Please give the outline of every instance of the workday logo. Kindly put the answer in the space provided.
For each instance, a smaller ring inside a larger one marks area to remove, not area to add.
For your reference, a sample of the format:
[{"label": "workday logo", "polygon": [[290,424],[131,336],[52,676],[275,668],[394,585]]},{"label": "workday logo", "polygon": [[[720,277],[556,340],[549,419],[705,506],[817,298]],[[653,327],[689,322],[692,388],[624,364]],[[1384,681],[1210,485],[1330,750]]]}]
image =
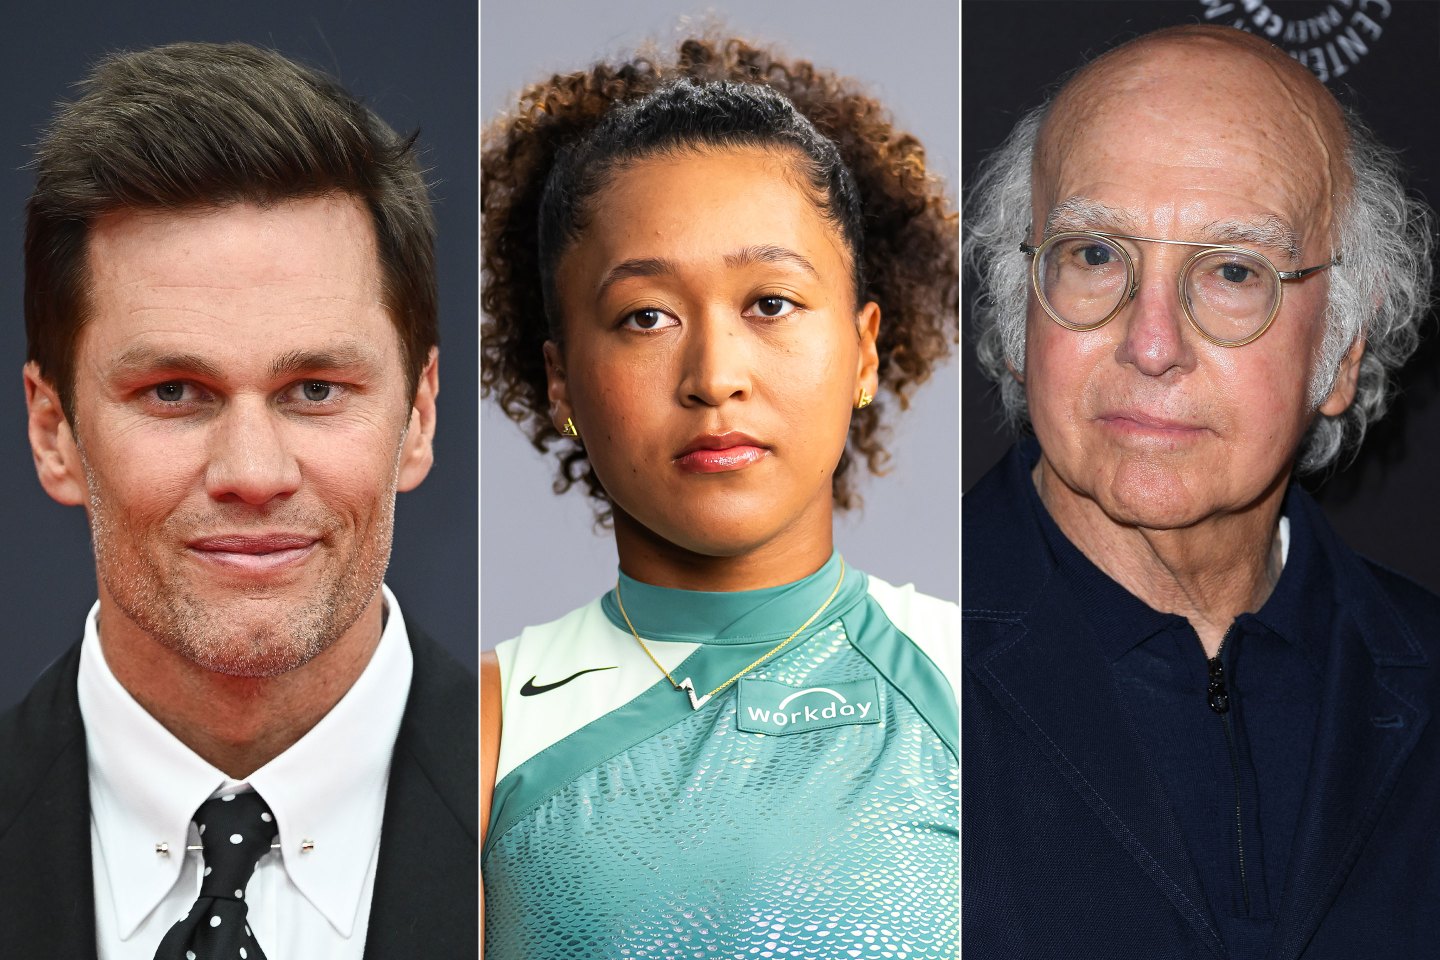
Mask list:
[{"label": "workday logo", "polygon": [[798,734],[842,725],[879,723],[879,705],[876,680],[872,678],[843,682],[822,682],[812,686],[800,688],[774,681],[745,678],[739,683],[737,724],[740,730],[771,735]]}]

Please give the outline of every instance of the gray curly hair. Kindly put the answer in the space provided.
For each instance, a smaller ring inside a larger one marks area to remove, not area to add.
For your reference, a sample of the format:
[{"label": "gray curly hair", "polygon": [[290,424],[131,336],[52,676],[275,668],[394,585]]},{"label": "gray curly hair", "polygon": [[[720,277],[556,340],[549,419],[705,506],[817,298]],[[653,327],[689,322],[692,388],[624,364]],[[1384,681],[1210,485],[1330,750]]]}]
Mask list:
[{"label": "gray curly hair", "polygon": [[[1358,336],[1366,339],[1354,403],[1340,415],[1318,415],[1301,444],[1296,470],[1305,474],[1321,471],[1358,450],[1369,425],[1383,416],[1394,393],[1393,375],[1418,346],[1421,325],[1430,305],[1433,240],[1428,207],[1407,193],[1398,156],[1382,144],[1353,111],[1342,107],[1349,137],[1346,156],[1352,185],[1337,214],[1337,247],[1344,256],[1344,268],[1330,271],[1325,333],[1309,387],[1309,400],[1316,408],[1329,395],[1346,352]],[[1028,263],[1017,248],[1031,228],[1031,172],[1037,137],[1051,105],[1048,101],[1021,118],[1005,142],[988,157],[972,181],[964,211],[963,264],[981,280],[972,302],[972,319],[979,365],[997,386],[1007,421],[1017,428],[1029,421],[1024,387],[1014,375],[1025,369],[1025,329],[1029,289]]]}]

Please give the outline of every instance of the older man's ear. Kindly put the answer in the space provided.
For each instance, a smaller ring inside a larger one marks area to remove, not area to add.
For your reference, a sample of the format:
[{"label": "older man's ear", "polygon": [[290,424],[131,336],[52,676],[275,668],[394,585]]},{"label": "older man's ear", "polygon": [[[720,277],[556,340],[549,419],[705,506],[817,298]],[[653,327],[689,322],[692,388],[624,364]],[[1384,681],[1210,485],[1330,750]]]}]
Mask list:
[{"label": "older man's ear", "polygon": [[1341,361],[1331,392],[1318,408],[1319,412],[1327,416],[1336,416],[1342,414],[1353,402],[1357,391],[1359,367],[1365,351],[1365,341],[1362,335],[1356,339]]},{"label": "older man's ear", "polygon": [[32,361],[25,365],[23,372],[28,418],[28,436],[38,477],[43,489],[61,505],[74,506],[86,504],[88,491],[83,466],[71,428],[55,388],[41,375],[37,364]]}]

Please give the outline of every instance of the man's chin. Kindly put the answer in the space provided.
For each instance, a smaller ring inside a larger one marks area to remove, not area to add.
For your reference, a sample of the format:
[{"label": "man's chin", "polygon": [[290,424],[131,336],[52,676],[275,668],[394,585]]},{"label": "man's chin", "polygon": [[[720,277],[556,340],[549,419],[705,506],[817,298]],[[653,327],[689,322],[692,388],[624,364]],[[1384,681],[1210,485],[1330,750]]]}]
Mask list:
[{"label": "man's chin", "polygon": [[324,602],[291,603],[245,602],[237,604],[195,599],[191,602],[157,611],[136,610],[130,617],[144,632],[175,655],[208,672],[231,677],[259,679],[277,677],[305,666],[332,646],[356,622],[364,608],[352,610],[338,598],[329,595]]},{"label": "man's chin", "polygon": [[1212,512],[1211,505],[1196,497],[1186,484],[1178,482],[1158,482],[1152,476],[1147,482],[1133,485],[1113,484],[1096,492],[1094,498],[1097,505],[1113,524],[1123,527],[1135,527],[1153,530],[1171,530],[1189,527],[1207,518]]},{"label": "man's chin", "polygon": [[327,577],[282,589],[239,592],[210,583],[165,576],[156,570],[152,576],[121,575],[103,576],[116,570],[102,566],[102,631],[109,613],[119,614],[112,626],[117,632],[147,637],[177,660],[218,676],[254,679],[275,678],[305,667],[348,634],[368,611],[372,611],[376,634],[381,624],[379,598],[381,565],[372,573],[364,562],[350,565],[351,577]]},{"label": "man's chin", "polygon": [[228,637],[209,637],[202,639],[191,637],[162,638],[161,642],[182,657],[206,671],[236,678],[261,679],[280,676],[304,666],[325,650],[331,644],[317,638],[283,637],[253,634]]}]

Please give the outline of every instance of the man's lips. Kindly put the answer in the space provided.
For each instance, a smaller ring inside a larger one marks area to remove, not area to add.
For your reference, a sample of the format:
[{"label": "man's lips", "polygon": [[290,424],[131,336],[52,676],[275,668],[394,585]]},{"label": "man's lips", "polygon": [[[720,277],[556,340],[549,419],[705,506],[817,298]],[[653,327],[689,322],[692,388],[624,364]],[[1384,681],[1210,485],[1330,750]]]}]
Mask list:
[{"label": "man's lips", "polygon": [[256,534],[221,534],[197,538],[186,543],[192,555],[203,562],[218,564],[232,569],[262,573],[272,571],[301,562],[310,555],[320,538],[311,535],[290,533],[260,533]]},{"label": "man's lips", "polygon": [[1209,429],[1204,426],[1182,420],[1132,410],[1115,410],[1102,413],[1095,419],[1105,426],[1120,433],[1138,435],[1145,435],[1176,439],[1195,438]]},{"label": "man's lips", "polygon": [[675,463],[683,471],[695,473],[717,473],[743,469],[765,458],[770,452],[768,447],[752,437],[743,433],[732,431],[724,433],[701,435],[691,440],[676,456]]}]

